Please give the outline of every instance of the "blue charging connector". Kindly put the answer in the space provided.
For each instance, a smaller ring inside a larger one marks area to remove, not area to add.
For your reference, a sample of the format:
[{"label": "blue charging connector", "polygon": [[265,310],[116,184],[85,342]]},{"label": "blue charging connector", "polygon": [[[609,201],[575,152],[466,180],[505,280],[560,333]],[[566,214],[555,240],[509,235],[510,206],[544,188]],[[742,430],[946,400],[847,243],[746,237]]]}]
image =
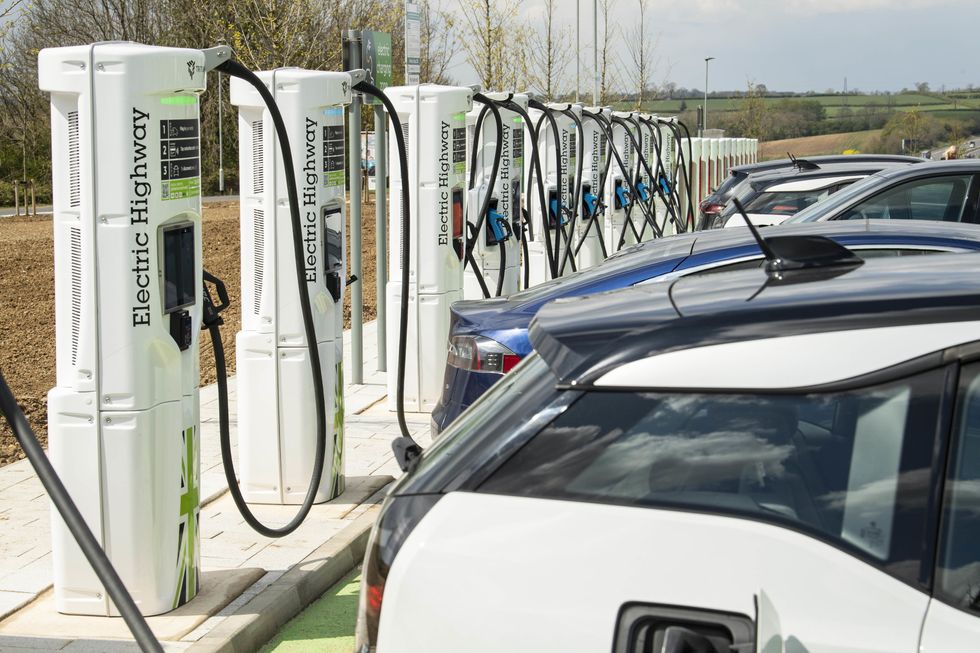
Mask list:
[{"label": "blue charging connector", "polygon": [[489,245],[494,245],[506,241],[510,235],[510,228],[505,217],[495,210],[491,208],[488,212],[487,221],[488,233],[487,241]]},{"label": "blue charging connector", "polygon": [[645,203],[649,200],[649,194],[647,191],[647,186],[640,180],[636,185],[637,190],[639,194],[640,200]]}]

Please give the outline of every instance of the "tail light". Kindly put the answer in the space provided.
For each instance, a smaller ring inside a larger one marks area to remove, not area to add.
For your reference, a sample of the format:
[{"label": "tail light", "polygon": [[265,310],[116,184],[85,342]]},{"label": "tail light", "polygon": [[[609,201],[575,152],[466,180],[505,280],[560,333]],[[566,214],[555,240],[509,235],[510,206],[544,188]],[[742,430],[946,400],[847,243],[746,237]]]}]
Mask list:
[{"label": "tail light", "polygon": [[377,646],[381,612],[386,584],[391,567],[398,552],[415,527],[443,495],[410,495],[406,496],[388,496],[370,535],[363,565],[354,648],[357,653],[370,653],[376,650]]},{"label": "tail light", "polygon": [[522,357],[494,340],[481,336],[454,336],[450,338],[448,361],[449,365],[460,369],[485,372],[506,373],[512,369],[521,361]]},{"label": "tail light", "polygon": [[709,216],[713,216],[718,214],[725,208],[725,204],[715,202],[703,201],[699,207],[702,214]]}]

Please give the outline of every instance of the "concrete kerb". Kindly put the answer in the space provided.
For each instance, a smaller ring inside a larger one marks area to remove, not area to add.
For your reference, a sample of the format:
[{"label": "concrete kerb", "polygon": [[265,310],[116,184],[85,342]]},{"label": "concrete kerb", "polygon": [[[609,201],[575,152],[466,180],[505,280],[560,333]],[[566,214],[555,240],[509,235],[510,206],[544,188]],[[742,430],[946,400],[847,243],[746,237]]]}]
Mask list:
[{"label": "concrete kerb", "polygon": [[[370,531],[381,505],[375,503],[350,524],[260,592],[250,601],[187,649],[187,653],[252,653],[272,638],[279,629],[334,585],[363,560]],[[368,501],[377,501],[387,493],[388,485]]]}]

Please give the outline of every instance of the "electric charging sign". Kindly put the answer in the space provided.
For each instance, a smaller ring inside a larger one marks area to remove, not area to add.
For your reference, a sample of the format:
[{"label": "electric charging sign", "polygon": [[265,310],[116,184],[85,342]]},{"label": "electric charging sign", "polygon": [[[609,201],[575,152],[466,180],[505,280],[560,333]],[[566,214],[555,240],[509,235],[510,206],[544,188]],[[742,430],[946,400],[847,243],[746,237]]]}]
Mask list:
[{"label": "electric charging sign", "polygon": [[[392,79],[392,50],[391,35],[387,33],[368,30],[361,30],[361,67],[369,73],[369,81],[379,89],[383,90],[391,85]],[[365,104],[375,104],[379,101],[365,93],[363,99]],[[345,69],[349,68],[345,62]]]}]

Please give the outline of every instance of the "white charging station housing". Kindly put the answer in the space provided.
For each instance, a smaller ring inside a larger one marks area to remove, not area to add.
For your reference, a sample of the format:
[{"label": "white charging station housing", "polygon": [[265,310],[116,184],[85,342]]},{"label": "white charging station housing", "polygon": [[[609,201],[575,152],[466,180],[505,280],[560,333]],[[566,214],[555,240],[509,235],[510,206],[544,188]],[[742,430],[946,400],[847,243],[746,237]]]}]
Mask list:
[{"label": "white charging station housing", "polygon": [[[467,194],[467,221],[475,226],[487,192],[491,193],[491,208],[509,225],[510,235],[502,244],[505,249],[504,281],[501,287],[501,296],[506,296],[519,291],[521,276],[521,209],[524,192],[524,128],[522,116],[515,111],[498,106],[503,128],[501,139],[501,154],[497,176],[493,188],[488,186],[497,144],[497,126],[492,113],[488,111],[485,115],[479,139],[475,138],[476,123],[484,105],[477,103],[467,115],[467,166],[472,158],[472,148],[476,142],[476,186]],[[475,259],[491,295],[495,292],[500,274],[500,244],[491,242],[492,232],[487,223],[489,216],[484,220],[483,233],[477,235],[473,251]],[[464,298],[469,299],[480,299],[484,297],[474,271],[468,266],[464,271]],[[489,92],[484,94],[491,100],[510,100],[526,111],[529,97],[525,94],[497,93]],[[467,182],[471,173],[467,169]]]},{"label": "white charging station housing", "polygon": [[[537,130],[539,156],[547,205],[547,209],[543,216],[538,201],[532,201],[529,219],[532,223],[533,237],[528,239],[528,255],[527,259],[529,286],[534,286],[553,278],[548,263],[548,247],[546,241],[546,232],[550,235],[552,254],[557,257],[560,268],[567,246],[565,234],[571,235],[570,220],[565,209],[581,208],[572,206],[577,192],[575,176],[577,172],[577,159],[579,155],[578,132],[574,121],[562,112],[569,109],[581,119],[581,106],[564,103],[546,105],[546,111],[554,119],[557,126],[557,142],[552,124],[543,110],[529,109],[529,116]],[[527,165],[525,187],[534,188],[529,184],[531,167]],[[553,215],[552,206],[557,200],[558,216]],[[572,265],[566,265],[564,274],[572,273]],[[535,174],[534,184],[540,183]],[[559,198],[559,179],[561,183]]]},{"label": "white charging station housing", "polygon": [[[232,78],[230,98],[239,107],[242,327],[236,338],[238,402],[239,471],[242,494],[248,502],[274,504],[302,504],[311,482],[316,448],[316,414],[308,346],[303,323],[294,254],[294,244],[284,164],[271,115],[258,92],[244,80]],[[274,95],[288,133],[300,204],[306,289],[309,294],[325,393],[328,443],[325,464],[316,499],[319,503],[340,495],[344,486],[342,420],[342,319],[345,278],[345,142],[344,107],[351,102],[351,78],[347,73],[284,68],[256,73]]]},{"label": "white charging station housing", "polygon": [[[121,42],[41,50],[38,63],[40,88],[51,94],[57,384],[48,394],[49,457],[73,499],[144,615],[170,611],[194,597],[200,584],[198,342],[202,313],[199,94],[206,89],[203,52]],[[64,613],[91,615],[119,614],[57,512],[51,510],[55,608]]]},{"label": "white charging station housing", "polygon": [[[604,199],[604,173],[608,176],[613,171],[610,164],[607,172],[608,142],[605,132],[594,119],[583,117],[582,122],[584,136],[582,145],[584,172],[583,184],[587,185],[588,192],[600,200]],[[579,269],[585,269],[599,264],[603,259],[600,236],[608,251],[608,243],[605,243],[605,212],[600,211],[590,218],[584,205],[580,207],[579,217],[576,223],[576,243],[581,242],[576,261]],[[586,107],[587,112],[610,119],[611,110],[600,107]]]},{"label": "white charging station housing", "polygon": [[[450,305],[463,296],[463,255],[466,244],[465,213],[467,187],[466,170],[466,115],[472,108],[472,90],[467,88],[424,84],[417,86],[390,87],[384,90],[397,112],[407,147],[408,179],[403,179],[399,165],[390,165],[389,220],[390,248],[389,279],[387,286],[387,347],[389,352],[399,352],[400,304],[407,300],[409,317],[407,330],[404,405],[407,412],[430,412],[440,398],[448,353]],[[410,191],[410,216],[409,260],[402,261],[402,186],[407,183]],[[396,403],[397,364],[388,365],[388,405],[394,411]],[[401,293],[401,271],[406,264],[409,268],[410,282],[407,298]],[[395,138],[390,138],[389,161],[399,161]]]},{"label": "white charging station housing", "polygon": [[[614,159],[607,179],[606,190],[607,217],[606,226],[606,236],[607,252],[611,254],[637,242],[636,234],[627,224],[627,214],[629,214],[637,231],[642,227],[643,219],[640,209],[634,205],[638,199],[634,197],[628,175],[633,174],[637,161],[630,134],[622,124],[611,122],[613,146],[618,152],[627,176],[624,177],[623,171]],[[629,112],[611,112],[610,117],[628,118],[633,114]],[[620,247],[620,242],[625,232],[625,239]],[[624,194],[626,199],[623,203]]]}]

